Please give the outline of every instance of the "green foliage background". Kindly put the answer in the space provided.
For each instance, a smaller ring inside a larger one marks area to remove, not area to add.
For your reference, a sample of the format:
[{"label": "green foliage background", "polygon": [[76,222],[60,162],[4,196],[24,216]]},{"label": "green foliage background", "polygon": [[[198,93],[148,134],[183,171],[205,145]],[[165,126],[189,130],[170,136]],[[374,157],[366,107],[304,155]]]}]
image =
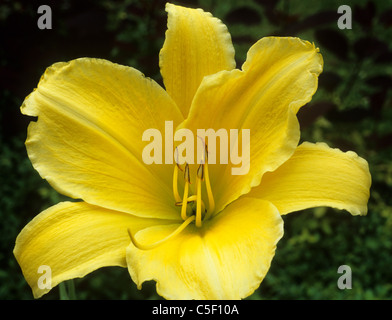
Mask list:
[{"label": "green foliage background", "polygon": [[[352,217],[349,213],[327,208],[310,209],[285,216],[285,236],[279,243],[270,271],[260,287],[249,299],[392,299],[392,201],[391,197],[392,175],[392,1],[364,1],[242,0],[192,0],[173,3],[202,8],[223,20],[232,35],[239,67],[245,59],[247,51],[252,44],[263,36],[296,36],[314,42],[324,56],[324,71],[320,78],[318,91],[309,105],[302,108],[299,115],[302,131],[302,140],[314,142],[323,141],[334,147],[344,150],[352,150],[368,160],[372,176],[372,184],[368,215],[364,217]],[[24,143],[29,120],[20,114],[19,108],[24,98],[33,90],[45,68],[55,62],[65,61],[84,56],[102,58],[135,67],[162,84],[159,72],[158,55],[163,42],[166,25],[165,2],[160,0],[88,1],[45,1],[53,10],[53,30],[41,30],[37,29],[37,9],[43,2],[8,0],[0,4],[0,192],[0,299],[32,299],[32,294],[12,253],[16,235],[38,212],[66,198],[56,192],[34,171],[26,154]],[[77,299],[158,299],[153,282],[147,283],[140,292],[132,282],[126,269],[118,268],[102,268],[81,279],[73,280]],[[349,5],[353,11],[352,30],[340,30],[337,26],[337,9],[341,4]],[[352,267],[352,290],[338,290],[337,283],[339,276],[337,270],[341,264]],[[44,299],[60,299],[59,288],[54,288]]]}]

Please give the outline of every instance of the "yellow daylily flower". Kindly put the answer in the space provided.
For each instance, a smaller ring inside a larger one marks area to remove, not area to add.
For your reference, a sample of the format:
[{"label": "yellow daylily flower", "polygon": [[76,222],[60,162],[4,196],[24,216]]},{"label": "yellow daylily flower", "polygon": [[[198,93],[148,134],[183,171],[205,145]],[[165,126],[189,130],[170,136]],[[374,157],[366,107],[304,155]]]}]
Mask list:
[{"label": "yellow daylily flower", "polygon": [[[298,146],[300,134],[296,112],[310,100],[317,88],[317,82],[323,63],[319,50],[311,43],[295,38],[266,37],[260,40],[250,48],[246,61],[240,70],[235,68],[234,51],[228,31],[221,21],[200,9],[193,9],[167,4],[168,26],[165,42],[160,54],[160,66],[166,90],[134,69],[98,59],[83,58],[64,63],[56,63],[46,70],[37,87],[25,100],[21,108],[22,114],[38,117],[38,121],[30,123],[26,145],[29,157],[35,169],[59,192],[80,201],[59,203],[40,213],[18,235],[13,252],[36,299],[62,281],[83,276],[101,267],[108,266],[127,267],[132,279],[140,289],[144,281],[156,280],[158,294],[168,299],[240,299],[248,296],[256,290],[268,271],[278,242],[283,234],[283,221],[281,215],[311,207],[328,206],[346,210],[355,215],[366,215],[371,179],[367,162],[353,152],[343,152],[321,143],[304,143]],[[203,163],[196,164],[145,164],[141,156],[147,143],[141,139],[144,132],[152,127],[164,133],[166,121],[172,121],[174,129],[186,128],[196,133],[198,129],[250,129],[250,154],[248,173],[240,175],[230,174],[231,164],[209,164],[211,152],[206,144]],[[39,269],[42,264],[51,268],[51,287],[39,285]]]}]

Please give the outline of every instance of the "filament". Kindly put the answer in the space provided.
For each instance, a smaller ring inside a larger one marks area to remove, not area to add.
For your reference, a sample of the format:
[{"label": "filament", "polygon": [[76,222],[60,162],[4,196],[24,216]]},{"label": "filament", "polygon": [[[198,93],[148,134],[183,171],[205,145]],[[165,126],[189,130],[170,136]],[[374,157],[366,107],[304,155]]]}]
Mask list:
[{"label": "filament", "polygon": [[[197,200],[197,196],[195,195],[191,195],[193,196],[188,197],[188,203],[191,202],[196,202]],[[202,212],[205,212],[206,211],[206,207],[203,200],[201,198],[201,208]],[[180,206],[182,203],[181,201],[181,203]]]},{"label": "filament", "polygon": [[187,212],[186,214],[188,200],[189,186],[190,181],[188,180],[190,179],[189,172],[189,165],[187,164],[186,163],[184,175],[185,182],[183,198],[182,203],[181,214],[181,218],[184,220],[188,219],[187,218]]},{"label": "filament", "polygon": [[183,199],[182,203],[181,214],[181,218],[184,220],[188,219],[187,218],[186,210],[187,208],[187,202],[189,187],[189,183],[186,181],[185,183]]},{"label": "filament", "polygon": [[191,216],[185,220],[179,227],[170,234],[164,238],[154,243],[150,244],[143,244],[137,241],[132,233],[129,228],[127,230],[131,240],[134,246],[141,250],[150,250],[155,248],[161,245],[165,242],[175,237],[176,236],[186,228],[191,222],[195,220],[195,216]]},{"label": "filament", "polygon": [[209,205],[207,213],[205,218],[207,219],[212,216],[211,215],[215,209],[215,203],[211,188],[210,179],[209,180],[208,162],[206,161],[204,170],[204,174],[206,186],[207,195],[208,199],[208,205]]},{"label": "filament", "polygon": [[197,182],[196,205],[196,219],[195,223],[197,227],[201,227],[202,223],[201,216],[201,183],[202,179],[201,179],[198,174],[197,178]]},{"label": "filament", "polygon": [[173,191],[174,197],[176,202],[181,202],[181,198],[178,191],[178,165],[175,165],[173,177]]}]

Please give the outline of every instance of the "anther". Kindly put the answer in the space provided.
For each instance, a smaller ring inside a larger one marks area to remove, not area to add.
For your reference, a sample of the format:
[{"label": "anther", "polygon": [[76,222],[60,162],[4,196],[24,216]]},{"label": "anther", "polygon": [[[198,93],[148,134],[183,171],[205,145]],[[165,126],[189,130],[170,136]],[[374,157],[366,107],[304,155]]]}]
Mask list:
[{"label": "anther", "polygon": [[175,148],[176,161],[175,159],[176,165],[179,169],[181,171],[183,171],[179,164],[178,151],[178,147]]},{"label": "anther", "polygon": [[200,164],[197,170],[197,177],[203,181],[204,181],[204,165],[202,164]]},{"label": "anther", "polygon": [[190,173],[189,166],[186,162],[185,165],[184,178],[186,182],[190,183]]}]

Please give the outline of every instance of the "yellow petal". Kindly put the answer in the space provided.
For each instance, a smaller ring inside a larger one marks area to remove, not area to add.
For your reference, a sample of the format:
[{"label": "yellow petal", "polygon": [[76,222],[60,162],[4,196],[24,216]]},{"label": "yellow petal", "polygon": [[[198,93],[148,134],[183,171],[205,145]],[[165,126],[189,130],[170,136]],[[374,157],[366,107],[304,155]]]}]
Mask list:
[{"label": "yellow petal", "polygon": [[156,128],[164,134],[165,120],[174,121],[174,126],[182,120],[181,113],[166,92],[152,80],[144,77],[139,71],[104,60],[82,58],[66,63],[58,63],[48,68],[39,83],[37,89],[26,98],[21,109],[24,114],[38,117],[37,122],[30,122],[26,144],[28,154],[35,169],[58,191],[73,198],[80,198],[92,204],[147,217],[174,217],[178,214],[173,210],[172,181],[173,165],[146,165],[142,158],[142,151],[147,142],[141,140],[145,129]]},{"label": "yellow petal", "polygon": [[324,143],[313,144],[305,142],[299,146],[291,158],[275,171],[265,174],[259,186],[253,189],[247,196],[265,199],[272,202],[279,210],[282,215],[295,211],[313,207],[326,206],[347,210],[353,215],[365,215],[367,211],[367,205],[371,183],[371,178],[367,161],[350,151],[345,153],[337,149],[330,148]]},{"label": "yellow petal", "polygon": [[[138,250],[132,243],[127,249],[127,258],[128,268],[132,278],[140,289],[144,281],[153,280],[157,281],[157,293],[168,299],[239,299],[247,296],[254,292],[258,287],[268,271],[274,254],[277,242],[283,236],[283,223],[278,211],[271,203],[257,199],[243,198],[234,202],[218,215],[206,222],[199,228],[192,224],[174,238],[168,241],[157,248],[147,251]],[[165,237],[176,229],[178,225],[170,226],[155,226],[140,231],[135,235],[138,241],[144,243],[152,243]]]},{"label": "yellow petal", "polygon": [[200,9],[194,9],[186,8],[167,3],[166,10],[168,13],[168,27],[164,44],[160,54],[160,66],[165,86],[167,91],[180,108],[184,116],[187,116],[193,97],[200,83],[204,76],[212,74],[222,70],[230,70],[235,68],[234,51],[230,35],[225,25],[218,19]]},{"label": "yellow petal", "polygon": [[[31,287],[35,298],[39,297],[48,292],[50,288],[39,288],[40,277],[48,277],[49,273],[39,270],[39,266],[49,266],[51,271],[51,288],[59,283],[72,278],[81,277],[101,267],[108,266],[126,266],[125,253],[130,241],[126,228],[132,228],[136,230],[150,226],[157,223],[157,219],[138,218],[129,214],[117,212],[90,205],[83,202],[63,202],[49,208],[38,215],[21,231],[16,240],[14,254],[21,268],[25,278]],[[41,278],[41,286],[48,283]]]},{"label": "yellow petal", "polygon": [[[196,94],[188,117],[181,126],[194,130],[211,128],[217,131],[221,128],[242,130],[249,129],[250,135],[249,158],[244,157],[242,164],[231,164],[231,159],[228,159],[228,165],[210,165],[212,191],[216,199],[217,212],[226,205],[259,184],[262,176],[266,172],[275,170],[292,155],[299,141],[299,127],[296,114],[300,107],[310,101],[317,88],[318,76],[322,69],[322,58],[313,44],[296,38],[288,38],[270,37],[261,39],[249,50],[247,59],[243,66],[242,70],[224,71],[204,78]],[[232,175],[232,169],[242,166],[244,174]],[[239,143],[239,155],[242,147]],[[239,138],[243,131],[238,131]],[[229,156],[232,150],[228,150]],[[245,166],[248,161],[249,167]],[[209,152],[213,151],[210,147]]]}]

